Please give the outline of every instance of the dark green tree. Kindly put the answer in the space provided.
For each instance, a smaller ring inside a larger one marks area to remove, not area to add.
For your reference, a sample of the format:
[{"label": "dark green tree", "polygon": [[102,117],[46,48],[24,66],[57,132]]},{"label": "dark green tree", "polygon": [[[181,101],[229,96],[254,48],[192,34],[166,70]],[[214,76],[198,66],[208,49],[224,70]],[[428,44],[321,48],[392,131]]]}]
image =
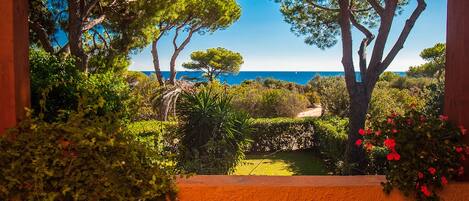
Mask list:
[{"label": "dark green tree", "polygon": [[436,45],[430,48],[424,49],[420,54],[421,58],[428,62],[418,66],[411,67],[407,73],[407,75],[414,77],[433,77],[440,78],[443,73],[445,68],[446,58],[446,45],[442,43],[437,43]]},{"label": "dark green tree", "polygon": [[211,48],[204,51],[197,51],[192,53],[191,56],[192,62],[184,63],[182,67],[193,70],[200,70],[205,72],[204,76],[211,82],[216,79],[219,75],[223,74],[232,73],[238,73],[242,64],[244,63],[243,58],[240,53],[234,52],[221,47],[217,48]]},{"label": "dark green tree", "polygon": [[[164,81],[162,77],[159,57],[158,52],[158,43],[162,37],[170,31],[174,31],[175,33],[172,39],[173,51],[169,65],[170,71],[169,83],[174,85],[176,80],[176,60],[179,55],[189,43],[193,35],[196,33],[202,34],[207,33],[212,33],[218,30],[227,28],[228,27],[238,20],[241,14],[241,9],[235,0],[178,0],[157,17],[158,20],[154,22],[159,31],[154,37],[152,44],[152,53],[154,66],[156,74],[161,85],[164,85]],[[182,37],[182,43],[177,43],[180,41],[180,37]]]},{"label": "dark green tree", "polygon": [[[41,47],[50,53],[57,54],[70,54],[76,58],[76,65],[83,71],[93,71],[103,65],[111,66],[113,64],[120,63],[128,59],[128,54],[132,51],[138,50],[148,45],[151,40],[154,33],[159,31],[154,28],[151,20],[157,13],[162,11],[172,0],[136,0],[132,1],[124,0],[31,0],[29,18],[31,38],[32,44]],[[94,66],[89,66],[91,61]]]},{"label": "dark green tree", "polygon": [[[350,99],[350,123],[346,156],[348,164],[358,164],[358,166],[349,170],[350,174],[362,174],[362,170],[366,165],[366,158],[363,150],[355,145],[355,141],[361,137],[357,131],[365,126],[365,120],[373,90],[380,76],[388,67],[403,47],[415,23],[426,7],[425,0],[417,0],[417,6],[406,21],[399,36],[386,55],[384,51],[389,39],[390,31],[396,15],[406,7],[408,0],[278,0],[281,4],[281,10],[285,17],[286,22],[292,24],[292,31],[299,35],[307,36],[305,42],[311,45],[315,45],[322,49],[330,47],[336,44],[340,37],[343,53],[342,62],[345,73],[346,84]],[[352,27],[360,31],[364,37],[358,49],[360,74],[362,78],[359,82],[356,78],[353,58]],[[374,40],[374,46],[372,52],[371,59],[367,62],[367,49]],[[377,29],[376,35],[372,32]]]}]

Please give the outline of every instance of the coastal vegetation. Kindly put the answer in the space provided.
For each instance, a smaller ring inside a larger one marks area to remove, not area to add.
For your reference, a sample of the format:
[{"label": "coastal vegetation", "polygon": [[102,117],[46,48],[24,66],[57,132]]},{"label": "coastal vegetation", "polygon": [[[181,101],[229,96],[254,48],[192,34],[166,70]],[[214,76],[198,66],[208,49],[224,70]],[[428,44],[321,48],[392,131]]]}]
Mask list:
[{"label": "coastal vegetation", "polygon": [[[406,21],[398,38],[392,46],[391,50],[386,55],[384,50],[388,42],[391,29],[396,15],[400,14],[402,9],[408,7],[409,1],[403,0],[386,1],[382,3],[374,0],[366,1],[313,1],[291,0],[277,0],[281,5],[281,10],[287,23],[292,25],[292,31],[299,35],[306,36],[305,43],[324,49],[334,46],[340,38],[342,45],[342,62],[345,75],[345,80],[350,102],[350,109],[348,115],[350,120],[350,124],[346,154],[346,160],[348,164],[355,164],[359,166],[350,169],[352,174],[360,174],[367,164],[363,150],[355,146],[355,141],[360,138],[358,130],[365,127],[366,117],[373,93],[380,76],[389,66],[403,47],[416,22],[427,6],[425,0],[417,0],[417,5],[412,14]],[[359,56],[359,71],[362,78],[359,82],[356,77],[354,63],[352,37],[352,27],[358,29],[364,37],[357,52]],[[367,52],[368,46],[374,43],[370,61],[368,62]]]},{"label": "coastal vegetation", "polygon": [[[31,42],[29,59],[31,78],[31,106],[24,121],[0,136],[0,200],[91,200],[164,200],[174,198],[176,175],[207,174],[264,175],[319,175],[385,174],[388,181],[383,185],[386,192],[396,188],[425,200],[439,199],[436,192],[450,180],[463,172],[461,164],[469,148],[459,140],[468,131],[463,127],[452,125],[443,114],[445,59],[445,44],[438,44],[422,51],[421,56],[427,63],[412,67],[403,75],[386,70],[401,49],[413,27],[426,5],[424,0],[417,0],[417,6],[403,27],[401,34],[386,56],[384,51],[395,15],[408,6],[409,0],[373,1],[323,1],[277,0],[286,19],[296,34],[306,36],[305,43],[326,49],[342,41],[344,75],[332,77],[312,76],[307,84],[262,77],[230,85],[219,80],[221,75],[238,73],[244,61],[242,54],[221,47],[192,52],[190,60],[181,66],[204,73],[195,79],[177,79],[176,62],[195,34],[205,34],[228,28],[241,17],[241,6],[234,0],[31,0],[30,24]],[[131,54],[141,50],[150,45],[154,70],[152,75],[127,70]],[[359,51],[359,79],[355,73],[352,52],[352,25],[364,35]],[[163,48],[158,43],[170,36],[172,48],[169,63],[169,76],[163,77],[160,53]],[[375,41],[370,61],[366,61],[366,49]],[[317,115],[299,115],[309,110],[321,110]],[[371,30],[378,30],[375,37]]]}]

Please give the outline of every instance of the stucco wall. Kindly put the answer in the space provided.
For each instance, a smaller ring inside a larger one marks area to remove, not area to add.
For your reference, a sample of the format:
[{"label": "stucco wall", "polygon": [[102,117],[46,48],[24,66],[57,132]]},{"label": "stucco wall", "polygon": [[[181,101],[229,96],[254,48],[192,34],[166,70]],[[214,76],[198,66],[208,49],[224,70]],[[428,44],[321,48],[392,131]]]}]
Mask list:
[{"label": "stucco wall", "polygon": [[[246,176],[195,176],[188,179],[178,179],[179,195],[180,201],[343,201],[393,201],[410,200],[397,191],[393,191],[389,196],[384,193],[380,184],[384,180],[384,176],[304,176],[282,177]],[[441,194],[444,201],[460,201],[469,200],[469,183],[451,183],[447,187]]]},{"label": "stucco wall", "polygon": [[28,0],[2,0],[0,8],[1,17],[0,18],[0,105],[0,134],[5,128],[12,127],[16,124],[17,119],[21,118],[24,113],[24,107],[29,106],[30,97],[29,84],[28,49],[29,45],[28,36]]},{"label": "stucco wall", "polygon": [[[469,0],[448,0],[447,46],[446,80],[445,99],[445,112],[449,117],[451,121],[458,125],[462,125],[466,128],[469,128]],[[469,161],[465,161],[466,170],[469,170]],[[465,142],[469,144],[469,134],[465,138]],[[465,174],[465,180],[469,181],[469,174]]]}]

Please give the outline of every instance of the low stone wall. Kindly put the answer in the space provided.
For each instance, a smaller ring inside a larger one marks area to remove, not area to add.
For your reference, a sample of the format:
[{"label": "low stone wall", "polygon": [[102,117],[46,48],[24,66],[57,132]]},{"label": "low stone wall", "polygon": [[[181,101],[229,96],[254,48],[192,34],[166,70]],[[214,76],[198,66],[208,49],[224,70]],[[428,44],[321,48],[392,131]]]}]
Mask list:
[{"label": "low stone wall", "polygon": [[[384,193],[380,184],[384,180],[384,176],[303,176],[281,177],[255,176],[195,176],[188,179],[178,179],[179,194],[178,196],[180,201],[382,201],[396,201],[413,200],[404,196],[395,189],[389,196]],[[450,183],[441,194],[442,200],[449,201],[458,201],[469,200],[469,183]]]}]

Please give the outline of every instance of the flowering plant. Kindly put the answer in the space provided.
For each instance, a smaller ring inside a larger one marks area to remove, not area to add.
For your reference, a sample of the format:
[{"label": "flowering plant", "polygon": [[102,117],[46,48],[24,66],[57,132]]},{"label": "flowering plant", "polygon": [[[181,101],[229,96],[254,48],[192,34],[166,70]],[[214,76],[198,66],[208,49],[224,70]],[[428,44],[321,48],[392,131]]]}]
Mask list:
[{"label": "flowering plant", "polygon": [[383,184],[385,192],[389,193],[393,188],[397,188],[403,192],[406,196],[413,195],[419,200],[440,200],[435,190],[442,189],[453,177],[464,174],[464,169],[461,164],[469,153],[469,147],[462,143],[461,139],[468,131],[462,126],[456,127],[448,122],[448,117],[443,115],[438,118],[428,117],[422,113],[413,109],[402,116],[393,114],[384,121],[378,124],[372,129],[360,129],[359,133],[364,138],[357,140],[356,145],[361,146],[370,154],[374,149],[383,148],[386,150],[386,167],[385,172],[387,181]]}]

